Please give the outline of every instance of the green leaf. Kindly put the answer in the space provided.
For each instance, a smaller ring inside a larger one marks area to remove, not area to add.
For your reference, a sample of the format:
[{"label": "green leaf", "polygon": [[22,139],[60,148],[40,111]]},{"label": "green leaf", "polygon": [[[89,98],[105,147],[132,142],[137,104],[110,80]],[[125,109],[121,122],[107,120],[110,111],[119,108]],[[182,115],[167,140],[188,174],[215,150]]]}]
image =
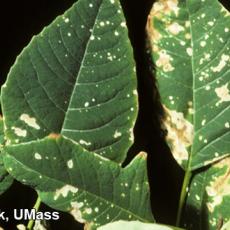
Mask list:
[{"label": "green leaf", "polygon": [[3,165],[2,155],[0,155],[0,195],[4,193],[12,184],[13,183],[13,179],[11,175],[9,175],[9,174],[6,170],[4,164]]},{"label": "green leaf", "polygon": [[156,75],[159,85],[159,89],[166,115],[164,123],[165,127],[168,131],[167,139],[173,154],[178,163],[184,168],[194,170],[214,162],[230,154],[229,150],[230,134],[229,130],[230,126],[229,122],[230,112],[230,87],[229,80],[230,74],[229,70],[230,64],[230,37],[229,33],[230,16],[226,9],[216,0],[203,0],[171,1],[159,1],[154,4],[149,20],[148,31],[152,48],[153,57],[156,67]]},{"label": "green leaf", "polygon": [[123,162],[128,149],[133,142],[133,128],[137,113],[137,104],[135,66],[132,49],[129,40],[124,16],[118,0],[78,0],[64,15],[59,17],[38,35],[34,37],[30,43],[18,57],[8,76],[7,81],[2,88],[2,106],[5,119],[5,132],[8,142],[12,144],[25,142],[42,138],[52,133],[60,133],[76,141],[89,151],[93,151],[101,155],[118,162]]},{"label": "green leaf", "polygon": [[3,120],[1,116],[0,117],[0,195],[6,191],[12,184],[13,183],[13,179],[11,175],[7,172],[3,163],[2,154],[2,148],[5,141],[4,140],[4,135]]},{"label": "green leaf", "polygon": [[223,225],[230,221],[230,167],[229,169],[230,161],[229,157],[214,164],[206,170],[200,173],[194,175],[193,180],[192,178],[191,186],[186,203],[184,218],[184,228],[202,230],[207,229],[211,230],[222,229],[222,224]]},{"label": "green leaf", "polygon": [[42,201],[52,207],[59,210],[68,211],[80,222],[87,222],[94,227],[121,219],[128,220],[139,220],[145,222],[154,222],[151,212],[149,197],[149,185],[147,181],[146,162],[146,155],[143,153],[139,154],[126,168],[122,168],[116,163],[84,149],[75,142],[67,138],[61,136],[54,137],[52,136],[47,138],[18,145],[13,145],[5,147],[5,153],[4,160],[7,170],[18,180],[33,187],[39,191],[39,195]]},{"label": "green leaf", "polygon": [[118,230],[122,229],[135,230],[183,230],[180,228],[169,226],[158,224],[154,224],[142,223],[138,221],[115,221],[117,222],[110,223],[105,225],[98,228],[98,230]]}]

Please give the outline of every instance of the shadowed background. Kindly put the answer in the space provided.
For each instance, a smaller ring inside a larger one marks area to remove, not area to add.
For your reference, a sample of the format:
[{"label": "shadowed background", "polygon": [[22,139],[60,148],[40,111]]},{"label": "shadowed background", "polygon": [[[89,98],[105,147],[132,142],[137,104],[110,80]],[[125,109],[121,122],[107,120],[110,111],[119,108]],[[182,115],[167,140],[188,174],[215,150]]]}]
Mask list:
[{"label": "shadowed background", "polygon": [[[183,172],[172,158],[169,150],[164,141],[164,135],[160,129],[160,123],[159,118],[162,113],[159,101],[159,97],[155,85],[154,77],[150,70],[151,65],[145,51],[145,26],[148,14],[154,1],[152,0],[137,1],[131,0],[121,0],[127,20],[131,42],[134,48],[134,52],[137,65],[139,100],[140,107],[139,114],[135,129],[135,145],[130,149],[126,163],[128,163],[133,156],[140,151],[146,151],[148,154],[148,165],[149,177],[151,188],[151,196],[152,208],[154,215],[158,222],[174,224],[179,196],[180,188],[183,177]],[[37,34],[57,16],[61,14],[75,2],[74,0],[39,0],[29,1],[25,0],[17,1],[7,1],[2,0],[0,3],[0,24],[1,32],[0,53],[0,77],[1,85],[5,80],[6,76],[16,57],[29,42],[33,35]],[[0,209],[7,211],[11,216],[13,208],[32,208],[36,198],[36,194],[32,189],[15,182],[11,188],[4,194],[0,198]],[[77,224],[72,217],[67,214],[61,213],[61,220],[50,222],[50,229],[60,230],[65,229],[72,230],[83,229],[81,225]],[[16,221],[11,220],[9,223],[0,223],[6,230],[15,229]],[[229,0],[220,1],[229,9],[230,7]],[[42,210],[51,210],[43,204]]]}]

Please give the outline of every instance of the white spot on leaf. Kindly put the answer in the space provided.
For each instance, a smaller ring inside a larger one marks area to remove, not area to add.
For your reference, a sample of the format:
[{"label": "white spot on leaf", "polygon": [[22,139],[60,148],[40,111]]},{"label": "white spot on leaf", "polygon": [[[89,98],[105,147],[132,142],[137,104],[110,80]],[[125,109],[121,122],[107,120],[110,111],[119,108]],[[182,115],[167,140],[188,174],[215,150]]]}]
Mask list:
[{"label": "white spot on leaf", "polygon": [[89,106],[89,102],[85,102],[84,107],[88,107]]},{"label": "white spot on leaf", "polygon": [[82,218],[82,214],[80,210],[80,208],[82,208],[84,204],[82,203],[84,202],[77,203],[79,202],[71,202],[71,206],[72,208],[70,212],[70,213],[74,218],[76,220],[81,223],[85,223],[86,221]]},{"label": "white spot on leaf", "polygon": [[160,50],[158,61],[157,59],[156,64],[158,67],[162,67],[164,72],[169,72],[174,70],[174,68],[171,64],[170,62],[173,60],[171,56],[167,54],[168,53],[164,50],[162,50],[161,52]]},{"label": "white spot on leaf", "polygon": [[213,21],[209,21],[208,24],[209,26],[213,26],[214,24],[214,22]]},{"label": "white spot on leaf", "polygon": [[201,47],[205,47],[206,46],[206,42],[205,41],[201,41],[200,44]]},{"label": "white spot on leaf", "polygon": [[115,36],[119,36],[119,32],[117,31],[115,31],[114,34]]},{"label": "white spot on leaf", "polygon": [[153,12],[155,12],[156,16],[160,17],[159,16],[160,13],[161,15],[161,12],[165,12],[163,13],[168,14],[174,13],[177,16],[179,12],[178,1],[179,0],[163,0],[165,1],[161,1],[154,3],[153,8]]},{"label": "white spot on leaf", "polygon": [[64,21],[65,23],[69,23],[69,18],[65,18]]},{"label": "white spot on leaf", "polygon": [[215,92],[220,99],[220,103],[219,101],[218,104],[224,102],[230,101],[230,93],[228,87],[228,83],[220,87],[215,89]]},{"label": "white spot on leaf", "polygon": [[138,95],[138,94],[137,90],[133,90],[133,95]]},{"label": "white spot on leaf", "polygon": [[42,159],[42,157],[39,153],[35,153],[34,156],[35,159],[40,160]]},{"label": "white spot on leaf", "polygon": [[180,165],[183,161],[188,159],[188,152],[187,148],[192,145],[194,133],[193,126],[189,121],[185,119],[183,113],[172,110],[169,109],[164,106],[166,113],[167,116],[165,121],[164,122],[165,128],[167,129],[168,133],[167,137],[166,138],[171,147],[171,148],[173,155]]},{"label": "white spot on leaf", "polygon": [[185,36],[185,38],[189,40],[190,38],[191,40],[191,34],[190,33],[186,33]]},{"label": "white spot on leaf", "polygon": [[73,167],[73,160],[69,160],[68,162],[67,160],[67,164],[68,168],[72,169]]},{"label": "white spot on leaf", "polygon": [[205,118],[203,121],[202,119],[201,125],[204,126],[206,122]]},{"label": "white spot on leaf", "polygon": [[91,144],[91,142],[88,142],[84,140],[80,140],[79,143],[83,145],[90,146]]},{"label": "white spot on leaf", "polygon": [[126,22],[122,22],[121,25],[121,27],[126,27]]},{"label": "white spot on leaf", "polygon": [[22,137],[26,137],[27,133],[27,131],[17,127],[13,127],[10,129],[14,130],[15,134],[18,136]]},{"label": "white spot on leaf", "polygon": [[193,55],[193,51],[191,47],[190,47],[186,49],[186,51],[189,56],[192,56]]},{"label": "white spot on leaf", "polygon": [[123,135],[122,134],[122,133],[116,130],[113,136],[115,139]]},{"label": "white spot on leaf", "polygon": [[176,22],[173,23],[167,27],[168,31],[174,35],[176,35],[185,30],[184,29],[184,28]]},{"label": "white spot on leaf", "polygon": [[100,23],[100,27],[101,25],[102,27],[106,25],[105,24],[102,20]]},{"label": "white spot on leaf", "polygon": [[222,54],[221,59],[219,63],[216,67],[211,67],[212,71],[215,72],[220,72],[225,66],[229,60],[229,55]]},{"label": "white spot on leaf", "polygon": [[37,123],[35,118],[31,117],[27,114],[23,114],[20,116],[20,120],[24,121],[27,125],[38,130],[40,129],[40,127]]},{"label": "white spot on leaf", "polygon": [[56,190],[54,198],[54,200],[57,200],[60,196],[67,197],[69,193],[76,193],[78,192],[78,188],[75,187],[70,185],[66,185],[61,188]]},{"label": "white spot on leaf", "polygon": [[124,197],[122,198],[126,197],[125,193],[121,193],[121,197]]},{"label": "white spot on leaf", "polygon": [[91,208],[87,208],[84,210],[87,214],[91,214],[92,213],[92,209]]}]

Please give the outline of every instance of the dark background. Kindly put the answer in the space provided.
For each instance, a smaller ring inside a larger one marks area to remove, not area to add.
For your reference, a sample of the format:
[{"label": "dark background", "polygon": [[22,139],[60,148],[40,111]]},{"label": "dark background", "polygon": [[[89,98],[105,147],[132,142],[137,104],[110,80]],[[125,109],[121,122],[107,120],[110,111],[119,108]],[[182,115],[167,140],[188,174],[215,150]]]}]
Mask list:
[{"label": "dark background", "polygon": [[[164,134],[160,129],[160,118],[162,114],[158,93],[155,87],[154,77],[150,70],[151,64],[145,52],[145,27],[147,16],[154,1],[152,0],[121,0],[127,21],[131,40],[134,48],[134,52],[137,65],[139,100],[140,108],[139,115],[135,129],[135,143],[128,154],[127,163],[138,151],[146,151],[148,154],[148,166],[151,191],[151,196],[152,208],[154,215],[158,222],[170,224],[174,224],[179,196],[180,188],[183,177],[183,172],[172,158],[169,150],[164,141]],[[61,14],[75,2],[74,0],[38,0],[30,1],[26,0],[14,1],[8,1],[0,0],[0,31],[1,36],[0,49],[0,78],[1,84],[5,81],[8,71],[13,64],[16,57],[29,42],[32,36],[40,32],[44,26],[49,24],[55,17]],[[10,216],[13,208],[32,208],[36,198],[36,193],[31,189],[16,182],[14,182],[13,186],[4,194],[0,198],[0,209],[7,210]],[[52,230],[73,229],[78,230],[82,229],[81,225],[77,224],[72,217],[62,212],[60,221],[50,222],[50,226]],[[0,226],[7,230],[15,229],[16,222],[12,220],[7,224],[0,223]],[[229,0],[220,1],[229,9]],[[42,205],[42,210],[50,210],[47,206]]]}]

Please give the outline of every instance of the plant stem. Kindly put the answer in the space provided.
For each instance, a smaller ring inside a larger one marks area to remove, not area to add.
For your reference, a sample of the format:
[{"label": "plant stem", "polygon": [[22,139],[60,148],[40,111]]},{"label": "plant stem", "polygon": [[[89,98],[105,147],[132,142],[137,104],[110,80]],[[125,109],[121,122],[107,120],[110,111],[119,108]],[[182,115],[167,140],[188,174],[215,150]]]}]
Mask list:
[{"label": "plant stem", "polygon": [[177,213],[176,226],[178,227],[180,226],[181,216],[185,200],[187,193],[188,185],[189,185],[192,174],[193,173],[189,170],[186,170],[184,178],[182,187],[180,197],[179,205]]},{"label": "plant stem", "polygon": [[[41,201],[39,197],[38,197],[35,204],[33,208],[34,210],[35,208],[36,212],[39,210],[41,203]],[[32,230],[32,228],[34,224],[34,220],[32,219],[28,222],[27,227],[27,229],[30,230]]]}]

